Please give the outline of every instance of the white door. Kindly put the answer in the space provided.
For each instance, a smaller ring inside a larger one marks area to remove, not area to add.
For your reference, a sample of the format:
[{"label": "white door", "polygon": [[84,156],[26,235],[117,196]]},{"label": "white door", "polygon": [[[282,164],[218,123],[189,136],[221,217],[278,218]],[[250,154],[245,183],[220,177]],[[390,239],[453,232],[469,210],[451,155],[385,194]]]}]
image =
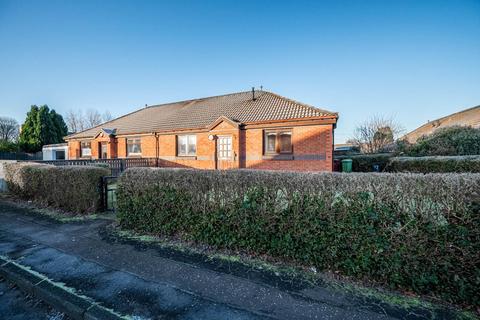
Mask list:
[{"label": "white door", "polygon": [[217,169],[223,170],[233,168],[234,166],[233,148],[232,143],[232,136],[218,136],[217,141]]}]

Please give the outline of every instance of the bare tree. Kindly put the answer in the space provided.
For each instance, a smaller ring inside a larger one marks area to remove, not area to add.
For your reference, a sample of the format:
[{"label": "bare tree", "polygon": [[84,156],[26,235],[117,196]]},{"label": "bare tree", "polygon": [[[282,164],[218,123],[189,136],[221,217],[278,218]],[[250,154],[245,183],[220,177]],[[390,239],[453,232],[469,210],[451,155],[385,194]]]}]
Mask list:
[{"label": "bare tree", "polygon": [[103,113],[102,118],[103,122],[107,122],[113,120],[113,117],[111,113],[107,110]]},{"label": "bare tree", "polygon": [[88,109],[90,110],[87,110],[85,118],[86,126],[87,128],[91,128],[100,125],[102,122],[102,117],[100,113],[96,110],[92,109]]},{"label": "bare tree", "polygon": [[352,141],[365,153],[375,153],[383,150],[397,139],[399,134],[403,132],[403,129],[394,119],[375,116],[356,127]]},{"label": "bare tree", "polygon": [[69,110],[66,115],[65,120],[67,124],[68,130],[68,131],[73,133],[82,131],[86,129],[86,126],[82,110]]},{"label": "bare tree", "polygon": [[17,121],[15,119],[7,117],[0,117],[0,141],[16,141],[18,137],[19,131],[19,125]]},{"label": "bare tree", "polygon": [[69,131],[73,133],[82,131],[99,125],[105,122],[112,120],[114,118],[108,110],[101,114],[96,110],[92,109],[88,109],[85,113],[80,109],[78,110],[69,110],[65,118]]}]

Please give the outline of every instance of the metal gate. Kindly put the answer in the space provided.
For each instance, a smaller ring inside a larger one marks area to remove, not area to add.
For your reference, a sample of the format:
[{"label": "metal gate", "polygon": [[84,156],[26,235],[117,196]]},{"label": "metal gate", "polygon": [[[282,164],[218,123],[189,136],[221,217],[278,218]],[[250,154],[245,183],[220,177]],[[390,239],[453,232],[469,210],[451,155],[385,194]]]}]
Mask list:
[{"label": "metal gate", "polygon": [[117,183],[118,177],[114,176],[106,176],[102,178],[103,192],[103,203],[105,211],[115,211],[117,206],[116,207],[116,202],[117,200],[116,195]]}]

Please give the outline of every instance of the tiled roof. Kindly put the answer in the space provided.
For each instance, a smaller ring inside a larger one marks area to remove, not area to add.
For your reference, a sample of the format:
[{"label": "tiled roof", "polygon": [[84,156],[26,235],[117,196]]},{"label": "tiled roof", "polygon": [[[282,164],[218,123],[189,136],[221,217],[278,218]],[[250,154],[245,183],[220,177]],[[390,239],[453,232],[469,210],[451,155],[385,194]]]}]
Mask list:
[{"label": "tiled roof", "polygon": [[425,135],[429,135],[433,133],[436,129],[454,126],[470,126],[476,128],[480,128],[480,106],[475,106],[477,107],[470,108],[438,119],[427,123],[416,129],[410,132],[402,138],[405,139],[411,143],[415,143],[418,138]]},{"label": "tiled roof", "polygon": [[311,118],[330,116],[337,117],[337,113],[324,110],[283,97],[267,91],[255,91],[255,100],[252,99],[252,92],[248,91],[218,96],[190,100],[151,106],[147,107],[87,130],[70,135],[66,138],[82,138],[95,136],[102,128],[115,129],[117,135],[135,133],[144,133],[206,128],[219,117],[223,116],[240,123],[247,123],[280,120]]}]

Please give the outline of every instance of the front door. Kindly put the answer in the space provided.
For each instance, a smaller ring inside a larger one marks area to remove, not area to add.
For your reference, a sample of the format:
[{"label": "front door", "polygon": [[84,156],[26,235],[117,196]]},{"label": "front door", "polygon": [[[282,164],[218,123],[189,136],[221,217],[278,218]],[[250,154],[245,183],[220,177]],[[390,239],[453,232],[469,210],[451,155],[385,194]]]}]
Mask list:
[{"label": "front door", "polygon": [[100,158],[103,159],[107,159],[108,155],[107,154],[107,142],[101,142],[100,145]]},{"label": "front door", "polygon": [[234,167],[234,158],[232,142],[232,136],[218,136],[217,141],[217,169],[223,170],[230,169]]}]

